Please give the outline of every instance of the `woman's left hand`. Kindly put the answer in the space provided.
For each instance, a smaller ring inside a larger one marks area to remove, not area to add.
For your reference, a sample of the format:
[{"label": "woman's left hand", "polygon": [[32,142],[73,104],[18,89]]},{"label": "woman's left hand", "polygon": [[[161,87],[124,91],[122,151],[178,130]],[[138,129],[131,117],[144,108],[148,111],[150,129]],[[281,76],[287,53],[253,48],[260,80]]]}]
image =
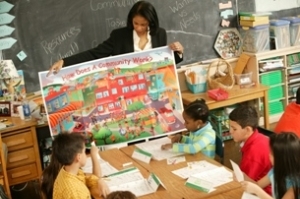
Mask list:
[{"label": "woman's left hand", "polygon": [[169,43],[169,47],[171,48],[171,50],[178,52],[179,54],[183,54],[184,49],[180,42],[176,41],[177,42],[174,42],[170,44]]}]

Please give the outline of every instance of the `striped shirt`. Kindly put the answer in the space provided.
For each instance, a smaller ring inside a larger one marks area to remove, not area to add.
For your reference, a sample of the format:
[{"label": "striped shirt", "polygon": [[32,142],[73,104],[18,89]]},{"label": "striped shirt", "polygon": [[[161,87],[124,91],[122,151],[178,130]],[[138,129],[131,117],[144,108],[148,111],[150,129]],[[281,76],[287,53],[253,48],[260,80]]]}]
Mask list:
[{"label": "striped shirt", "polygon": [[182,152],[186,153],[193,154],[200,152],[200,151],[205,155],[211,158],[215,158],[215,150],[216,134],[211,125],[209,121],[204,127],[195,132],[191,132],[189,136],[182,136],[181,142],[179,143],[174,143],[173,146],[172,150],[175,152]]},{"label": "striped shirt", "polygon": [[91,189],[94,187],[98,187],[98,182],[99,178],[97,176],[93,175],[86,176],[81,169],[78,173],[76,176],[64,170],[64,166],[60,171],[55,181],[53,191],[53,199],[91,199],[91,195],[89,189]]}]

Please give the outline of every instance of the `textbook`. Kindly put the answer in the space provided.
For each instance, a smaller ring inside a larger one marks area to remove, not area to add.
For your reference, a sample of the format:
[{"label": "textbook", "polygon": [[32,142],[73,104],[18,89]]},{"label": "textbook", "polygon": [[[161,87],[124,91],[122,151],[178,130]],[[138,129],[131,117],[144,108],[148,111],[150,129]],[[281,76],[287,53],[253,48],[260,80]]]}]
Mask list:
[{"label": "textbook", "polygon": [[238,14],[241,16],[268,16],[273,14],[270,12],[239,12]]},{"label": "textbook", "polygon": [[250,21],[240,20],[240,25],[242,26],[253,27],[261,25],[265,25],[269,24],[269,20],[257,21]]},{"label": "textbook", "polygon": [[267,16],[240,16],[240,20],[249,21],[264,21],[269,20],[269,17]]}]

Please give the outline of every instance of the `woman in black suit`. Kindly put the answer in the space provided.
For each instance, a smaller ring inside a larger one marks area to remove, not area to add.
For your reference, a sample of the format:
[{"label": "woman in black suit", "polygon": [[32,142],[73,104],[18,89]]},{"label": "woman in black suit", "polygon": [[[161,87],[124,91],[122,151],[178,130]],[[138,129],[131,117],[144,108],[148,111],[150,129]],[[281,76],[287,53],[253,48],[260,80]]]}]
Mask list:
[{"label": "woman in black suit", "polygon": [[[122,28],[117,29],[112,31],[109,38],[105,41],[94,48],[63,59],[58,61],[52,65],[50,69],[48,74],[53,73],[57,73],[63,66],[67,66],[79,63],[110,56],[118,55],[126,53],[135,52],[150,49],[167,45],[167,38],[166,31],[162,28],[159,27],[159,23],[156,11],[152,4],[148,2],[144,1],[139,1],[134,4],[129,13],[127,19],[127,26]],[[172,50],[176,52],[174,54],[175,58],[175,62],[178,63],[183,60],[183,49],[182,45],[178,42],[174,42],[169,45]]]}]

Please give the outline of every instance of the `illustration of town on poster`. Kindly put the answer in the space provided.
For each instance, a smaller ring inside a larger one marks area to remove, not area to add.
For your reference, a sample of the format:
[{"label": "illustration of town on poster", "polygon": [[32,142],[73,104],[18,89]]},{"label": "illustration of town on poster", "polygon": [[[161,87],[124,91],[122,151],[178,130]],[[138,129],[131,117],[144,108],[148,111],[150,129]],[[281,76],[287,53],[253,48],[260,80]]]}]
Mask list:
[{"label": "illustration of town on poster", "polygon": [[86,136],[86,143],[88,147],[93,140],[97,146],[124,142],[128,142],[152,136],[156,137],[163,134],[168,134],[182,131],[185,129],[182,114],[183,108],[173,53],[168,47],[162,47],[144,51],[100,59],[62,68],[59,73],[46,77],[47,71],[38,73],[44,102],[48,116],[48,120],[52,136],[62,132],[81,133]]}]

